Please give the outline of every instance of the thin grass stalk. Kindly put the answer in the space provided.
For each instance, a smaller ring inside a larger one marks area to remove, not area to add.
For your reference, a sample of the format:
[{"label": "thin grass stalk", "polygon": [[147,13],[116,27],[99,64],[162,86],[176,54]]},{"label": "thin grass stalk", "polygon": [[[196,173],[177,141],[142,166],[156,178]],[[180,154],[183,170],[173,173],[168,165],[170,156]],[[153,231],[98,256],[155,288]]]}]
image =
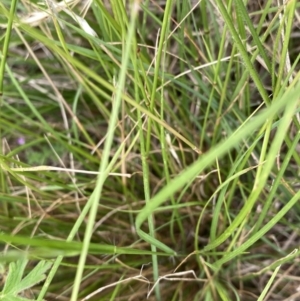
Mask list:
[{"label": "thin grass stalk", "polygon": [[252,63],[243,44],[243,43],[240,39],[239,35],[236,30],[233,22],[229,15],[225,6],[224,5],[223,0],[216,0],[217,3],[221,13],[227,26],[228,27],[234,41],[245,63],[245,65],[256,86],[266,105],[269,105],[270,103],[269,97],[261,81],[259,76]]},{"label": "thin grass stalk", "polygon": [[17,7],[18,0],[12,0],[9,15],[8,20],[5,37],[3,47],[1,58],[0,67],[0,95],[1,99],[0,104],[1,105],[3,90],[3,84],[4,78],[5,68],[8,52],[11,34],[12,28],[13,23],[16,10],[16,5]]},{"label": "thin grass stalk", "polygon": [[[281,19],[281,25],[279,29],[278,35],[281,35],[282,41],[282,50],[280,54],[280,58],[279,67],[278,71],[276,84],[274,92],[274,96],[276,97],[281,89],[282,88],[282,84],[284,72],[284,70],[286,66],[286,61],[288,58],[288,50],[292,28],[294,23],[294,19],[296,6],[296,2],[297,1],[293,0],[288,2],[288,4],[283,4],[286,5],[286,10],[284,16],[282,21]],[[286,27],[285,24],[285,19],[286,21]]]},{"label": "thin grass stalk", "polygon": [[285,155],[284,158],[283,162],[281,164],[280,169],[276,175],[274,183],[272,184],[272,188],[269,192],[268,197],[265,202],[262,211],[259,216],[252,233],[256,233],[261,227],[264,219],[266,217],[269,210],[271,206],[276,192],[278,188],[282,183],[282,179],[284,174],[286,170],[289,165],[291,158],[295,150],[300,138],[300,133],[299,130],[296,136],[293,140],[291,145],[289,146],[288,151]]},{"label": "thin grass stalk", "polygon": [[[222,36],[221,42],[220,43],[220,47],[217,60],[217,64],[214,70],[214,74],[213,83],[216,83],[220,77],[221,59],[223,57],[224,53],[226,38],[226,30],[224,30]],[[217,120],[220,120],[221,116],[221,111],[222,113],[224,98],[226,97],[221,97],[219,104],[218,111],[216,116]],[[213,135],[212,145],[214,145],[216,141],[215,140],[217,136],[216,134],[221,123],[221,122],[217,123],[213,130],[214,134]],[[214,97],[215,93],[215,89],[213,86],[209,99],[209,103],[212,103],[211,102]],[[220,88],[224,88],[221,90],[224,91],[226,86],[226,82],[225,82],[221,84]],[[205,121],[207,121],[209,115],[209,111],[207,109],[205,117]],[[205,135],[204,131],[205,127],[203,127],[202,135],[201,140],[202,142]],[[202,147],[199,148],[202,149]],[[224,92],[223,95],[225,94]]]},{"label": "thin grass stalk", "polygon": [[131,18],[126,38],[124,54],[122,61],[122,67],[118,79],[115,98],[113,101],[113,106],[108,127],[107,135],[104,147],[103,154],[99,170],[100,174],[97,180],[95,189],[91,197],[93,201],[90,209],[90,213],[86,228],[82,252],[79,261],[71,297],[71,301],[77,301],[83,272],[88,252],[89,245],[98,208],[99,201],[104,183],[106,178],[104,174],[107,168],[113,139],[114,137],[114,131],[118,118],[119,109],[122,101],[122,96],[126,78],[127,66],[129,61],[132,42],[134,40],[135,24],[138,13],[138,3],[134,1],[131,13]]},{"label": "thin grass stalk", "polygon": [[[171,17],[171,10],[173,2],[172,0],[167,0],[165,8],[163,21],[162,26],[159,37],[159,43],[158,48],[156,53],[155,62],[154,76],[152,85],[151,89],[150,106],[150,112],[153,113],[155,102],[157,85],[158,83],[158,79],[161,67],[161,60],[163,48],[163,45],[166,41],[167,31],[168,33]],[[151,138],[151,133],[152,121],[150,118],[148,121],[148,127],[146,143],[146,151],[148,154],[150,150]]]},{"label": "thin grass stalk", "polygon": [[245,5],[242,0],[234,0],[235,3],[237,7],[237,10],[241,15],[243,19],[247,25],[253,38],[254,42],[254,43],[257,47],[262,58],[267,67],[267,71],[271,74],[271,63],[267,55],[266,54],[264,47],[258,35],[257,30],[254,26],[252,21],[251,21],[248,13],[246,9]]},{"label": "thin grass stalk", "polygon": [[[167,149],[168,147],[166,141],[166,132],[163,126],[160,125],[160,141],[164,171],[165,181],[165,185],[169,185],[170,181],[170,175],[169,170],[170,160],[169,158],[170,154],[168,154]],[[185,236],[183,226],[181,222],[180,216],[177,209],[174,209],[172,212],[171,222],[170,227],[171,233],[170,235],[173,242],[176,246],[176,238],[174,237],[173,230],[174,222],[175,220],[180,230],[181,236],[183,243],[185,240]],[[166,57],[167,47],[168,43],[167,42],[163,44],[162,57],[162,83],[164,83],[166,69]],[[164,92],[164,88],[162,84],[162,88],[160,91],[160,117],[162,121],[164,120],[165,104]],[[175,208],[176,202],[173,194],[170,198],[172,204]]]},{"label": "thin grass stalk", "polygon": [[[151,198],[150,187],[149,169],[147,159],[145,142],[143,126],[142,118],[141,113],[138,109],[137,111],[137,117],[139,121],[140,143],[140,149],[142,162],[143,176],[144,191],[145,199],[146,203],[149,203]],[[155,229],[154,218],[152,214],[149,214],[148,218],[147,219],[148,223],[149,233],[151,237],[155,238]],[[152,258],[153,272],[154,281],[157,281],[158,277],[159,277],[158,264],[157,256],[153,254]],[[155,289],[156,296],[159,300],[161,299],[160,294],[159,285],[157,285]],[[151,250],[155,252],[157,250],[155,245],[151,244]],[[137,92],[136,95],[138,94]]]},{"label": "thin grass stalk", "polygon": [[[225,196],[228,195],[228,187],[232,181],[232,187],[236,187],[236,184],[239,180],[240,176],[248,171],[249,168],[243,169],[246,164],[247,164],[252,152],[259,141],[260,136],[251,146],[244,151],[241,149],[242,154],[240,158],[236,160],[228,174],[227,179],[222,183],[220,185],[208,201],[209,204],[215,196],[218,195],[218,200],[217,198],[216,204],[214,208],[214,216],[213,214],[210,230],[210,240],[213,241],[216,239],[217,232],[219,221],[219,219],[224,201]],[[199,242],[198,241],[200,227],[200,223],[205,212],[204,209],[201,214],[196,227],[195,236],[195,249],[198,249]]]},{"label": "thin grass stalk", "polygon": [[261,294],[257,300],[257,301],[261,301],[266,300],[265,298],[272,285],[275,280],[275,278],[277,275],[281,267],[281,265],[279,265],[279,266],[275,268],[274,272],[273,272],[271,277],[267,283],[267,284],[264,288]]},{"label": "thin grass stalk", "polygon": [[256,29],[257,34],[259,35],[265,21],[268,13],[269,13],[270,8],[272,4],[272,1],[274,0],[269,0],[265,3],[264,8],[262,11],[261,17],[257,26]]},{"label": "thin grass stalk", "polygon": [[[140,109],[137,109],[137,116],[139,132],[140,148],[141,157],[143,174],[143,182],[145,201],[147,203],[151,200],[150,184],[150,178],[148,162],[147,157],[145,140],[144,133],[144,128],[142,115]],[[141,103],[139,92],[140,92],[140,87],[143,87],[139,72],[140,72],[138,68],[139,65],[136,58],[137,50],[136,43],[133,43],[133,50],[132,61],[134,68],[134,83],[135,99],[137,103]],[[153,254],[152,257],[153,274],[154,282],[158,281],[159,275],[158,260],[157,255]],[[149,232],[150,236],[155,237],[155,228],[154,219],[153,215],[148,215],[148,224]],[[161,300],[160,287],[158,284],[155,288],[155,292],[157,300]],[[157,248],[153,245],[151,245],[151,251],[156,252]],[[143,70],[142,66],[139,67]],[[146,75],[143,73],[142,71],[142,75]]]}]

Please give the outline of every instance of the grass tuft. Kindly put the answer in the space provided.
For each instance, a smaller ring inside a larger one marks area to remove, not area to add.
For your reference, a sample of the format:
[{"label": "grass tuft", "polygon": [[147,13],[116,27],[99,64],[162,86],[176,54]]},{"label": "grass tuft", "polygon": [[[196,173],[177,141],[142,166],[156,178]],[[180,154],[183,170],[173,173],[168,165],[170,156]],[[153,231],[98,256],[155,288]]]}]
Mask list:
[{"label": "grass tuft", "polygon": [[2,246],[0,300],[223,300],[296,300],[299,296],[297,279],[299,255],[299,154],[300,126],[299,97],[300,93],[299,52],[297,38],[300,5],[296,0],[284,1],[261,0],[203,1],[101,1],[55,0],[33,1],[2,0],[0,4],[1,49],[0,78],[1,107],[0,114],[0,135],[2,144],[0,158],[0,242]]}]

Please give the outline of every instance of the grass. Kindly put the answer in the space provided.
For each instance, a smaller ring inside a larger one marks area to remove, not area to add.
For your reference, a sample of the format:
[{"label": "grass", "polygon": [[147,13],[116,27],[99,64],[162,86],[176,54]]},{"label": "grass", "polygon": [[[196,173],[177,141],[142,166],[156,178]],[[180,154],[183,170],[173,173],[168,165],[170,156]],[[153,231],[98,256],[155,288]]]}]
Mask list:
[{"label": "grass", "polygon": [[1,50],[0,76],[1,108],[0,136],[2,144],[0,178],[1,271],[2,279],[0,300],[186,300],[224,301],[241,300],[294,300],[298,298],[299,229],[299,107],[299,57],[297,34],[300,4],[293,0],[284,5],[271,0],[257,1],[156,1],[100,1],[5,1],[0,2]]}]

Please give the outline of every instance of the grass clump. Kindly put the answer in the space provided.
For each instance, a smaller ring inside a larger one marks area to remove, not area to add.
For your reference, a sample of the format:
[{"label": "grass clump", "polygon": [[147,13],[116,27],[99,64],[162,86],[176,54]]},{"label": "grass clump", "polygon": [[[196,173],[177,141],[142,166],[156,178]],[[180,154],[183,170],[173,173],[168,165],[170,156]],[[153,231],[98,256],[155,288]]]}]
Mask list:
[{"label": "grass clump", "polygon": [[[0,4],[1,40],[0,91],[2,95],[0,132],[2,144],[1,161],[1,230],[3,287],[0,296],[2,300],[151,300],[287,300],[298,296],[297,284],[299,197],[298,187],[299,171],[299,58],[296,32],[298,24],[299,4],[295,1],[279,4],[274,1],[176,1],[83,1],[15,1],[4,1]],[[14,273],[19,275],[19,283],[11,281]]]}]

